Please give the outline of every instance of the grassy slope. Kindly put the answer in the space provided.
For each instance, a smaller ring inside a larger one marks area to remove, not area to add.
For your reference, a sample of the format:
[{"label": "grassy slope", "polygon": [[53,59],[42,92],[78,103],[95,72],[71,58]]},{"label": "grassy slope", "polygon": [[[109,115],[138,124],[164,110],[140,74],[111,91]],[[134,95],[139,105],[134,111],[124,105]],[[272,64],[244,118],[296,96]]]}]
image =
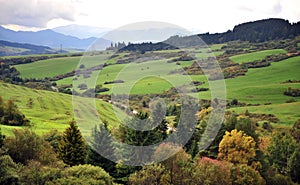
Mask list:
[{"label": "grassy slope", "polygon": [[[0,96],[2,96],[4,100],[13,99],[16,103],[19,108],[31,122],[33,125],[32,129],[39,134],[45,133],[46,132],[53,128],[57,129],[61,131],[67,127],[67,123],[73,118],[72,96],[64,94],[49,91],[35,90],[23,87],[4,83],[0,83]],[[96,105],[100,115],[101,119],[104,119],[108,121],[110,127],[115,127],[119,123],[118,119],[114,116],[112,107],[110,104],[100,101],[96,101]],[[1,129],[4,134],[10,134],[12,128],[18,128],[20,127],[15,127],[0,125]],[[30,97],[34,100],[33,106],[31,109],[27,104]],[[87,100],[82,98],[82,102]],[[119,111],[117,113],[123,116]]]},{"label": "grassy slope", "polygon": [[[295,57],[283,61],[271,64],[271,66],[265,68],[251,69],[250,68],[246,76],[226,80],[227,92],[227,99],[231,100],[236,97],[240,102],[253,103],[257,103],[262,104],[271,102],[273,105],[254,107],[249,107],[249,110],[264,113],[272,113],[272,109],[280,110],[280,106],[287,107],[295,107],[294,104],[285,104],[285,101],[291,98],[283,95],[283,92],[287,87],[300,88],[300,84],[283,84],[279,83],[289,79],[294,80],[300,80],[300,57]],[[168,63],[164,60],[162,61],[153,61],[137,64],[137,63],[117,65],[112,65],[105,68],[98,74],[95,71],[92,75],[92,79],[97,79],[97,83],[103,84],[104,82],[119,79],[125,80],[125,84],[105,85],[111,89],[114,87],[115,92],[124,93],[128,91],[133,94],[159,93],[176,85],[181,85],[189,81],[188,77],[181,75],[168,75],[169,71],[181,67],[172,63]],[[286,52],[283,50],[267,50],[243,55],[242,56],[251,61],[272,54],[283,52]],[[207,81],[205,77],[206,76],[198,75],[189,76],[194,80],[203,81]],[[210,92],[199,92],[199,98],[210,99]],[[79,80],[75,82],[77,84],[85,82],[91,87],[93,87],[92,82],[88,80],[79,78]],[[68,84],[72,83],[72,78],[68,78],[58,81],[59,84]],[[297,115],[297,109],[289,109],[291,115]],[[285,113],[281,113],[277,111],[278,117],[283,117]],[[244,111],[244,108],[236,108],[237,111]],[[205,83],[202,87],[209,87],[209,84]],[[299,102],[300,98],[294,98]],[[288,119],[285,121],[292,123]],[[93,63],[92,57],[90,62]],[[105,93],[111,93],[111,91]]]},{"label": "grassy slope", "polygon": [[[20,76],[24,78],[37,78],[52,77],[69,72],[70,72],[76,69],[80,62],[81,58],[80,56],[78,57],[72,57],[56,58],[45,60],[43,60],[27,64],[16,65],[17,70],[20,71]],[[86,56],[83,64],[84,64],[86,68],[94,66],[101,64],[103,64],[106,60],[107,55],[102,54],[104,55],[90,56]]]},{"label": "grassy slope", "polygon": [[[300,88],[300,83],[288,84],[280,83],[290,79],[292,80],[296,80],[300,79],[300,57],[294,57],[289,59],[281,61],[276,63],[272,63],[271,66],[264,68],[250,69],[245,76],[240,77],[232,79],[227,79],[226,82],[228,99],[238,98],[239,100],[251,103],[259,103],[261,104],[270,102],[273,103],[283,103],[292,97],[282,95],[285,89],[286,91],[287,87]],[[300,100],[300,97],[295,99]]]},{"label": "grassy slope", "polygon": [[275,49],[271,50],[267,50],[255,52],[245,54],[237,55],[230,57],[231,60],[237,63],[241,63],[250,62],[257,60],[261,60],[265,58],[267,56],[283,53],[286,53],[286,51],[282,49]]},{"label": "grassy slope", "polygon": [[300,79],[300,57],[294,57],[277,63],[272,63],[270,67],[257,69],[250,69],[246,76],[234,79],[230,79],[226,80],[227,90],[228,99],[236,98],[242,102],[257,103],[263,104],[269,102],[273,105],[264,105],[251,107],[235,108],[231,109],[239,112],[237,113],[243,112],[247,109],[251,112],[259,113],[274,114],[280,119],[279,123],[291,125],[298,119],[300,118],[300,97],[294,98],[298,101],[294,103],[285,103],[285,101],[293,97],[285,96],[283,94],[284,90],[289,87],[296,88],[300,88],[300,83],[290,84],[281,84],[280,82],[290,79]]}]

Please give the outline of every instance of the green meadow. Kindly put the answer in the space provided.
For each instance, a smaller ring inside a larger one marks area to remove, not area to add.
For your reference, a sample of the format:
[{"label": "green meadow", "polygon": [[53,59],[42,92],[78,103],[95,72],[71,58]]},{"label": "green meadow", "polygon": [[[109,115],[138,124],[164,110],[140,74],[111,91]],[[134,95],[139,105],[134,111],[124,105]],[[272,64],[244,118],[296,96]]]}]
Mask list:
[{"label": "green meadow", "polygon": [[231,60],[237,63],[241,63],[252,62],[252,61],[265,59],[267,56],[279,54],[284,53],[286,53],[287,52],[283,49],[273,49],[271,50],[266,50],[254,52],[243,54],[237,55],[230,57],[230,61]]},{"label": "green meadow", "polygon": [[[72,96],[60,93],[48,91],[39,90],[35,90],[20,86],[4,83],[0,83],[0,95],[5,101],[9,99],[14,100],[21,112],[30,120],[31,124],[31,129],[40,134],[47,132],[52,129],[56,129],[62,131],[68,126],[68,122],[74,118],[74,111],[77,107],[75,105],[73,111],[72,100]],[[116,109],[117,113],[114,113],[114,110],[110,104],[99,100],[95,100],[96,109],[99,116],[102,121],[104,120],[108,121],[110,128],[116,127],[120,121],[116,115],[124,117],[125,116],[120,110]],[[21,128],[3,125],[0,125],[1,129],[4,134],[10,135],[13,128]],[[90,100],[86,98],[77,97],[79,101],[83,102],[94,101],[93,99]],[[82,119],[89,121],[89,117],[88,112],[80,111],[87,114]],[[32,107],[28,103],[31,98],[33,101]]]},{"label": "green meadow", "polygon": [[85,56],[83,61],[81,62],[82,56],[72,57],[55,58],[51,59],[43,60],[31,63],[18,65],[15,66],[18,71],[20,71],[20,76],[23,78],[39,78],[52,77],[70,72],[78,68],[80,64],[84,64],[86,68],[92,67],[106,62],[106,57],[109,55],[104,54],[100,55],[90,56]]},{"label": "green meadow", "polygon": [[[85,78],[81,75],[75,80],[71,77],[57,81],[57,85],[66,84],[73,84],[75,89],[80,83],[86,83],[89,88],[95,87],[96,84],[100,84],[111,89],[104,94],[121,94],[125,93],[134,94],[141,94],[160,93],[173,87],[177,87],[189,84],[193,80],[206,82],[201,87],[206,87],[211,88],[205,75],[192,75],[170,74],[170,72],[192,64],[192,61],[180,61],[180,66],[173,63],[168,63],[167,60],[155,60],[139,63],[134,62],[127,64],[115,64],[116,59],[125,55],[123,54],[114,59],[106,60],[110,54],[106,53],[101,55],[85,56],[81,62],[86,68],[95,66],[107,62],[111,64],[101,70],[95,71],[90,75],[90,78]],[[282,94],[289,87],[300,89],[300,83],[281,83],[287,80],[300,80],[300,56],[281,61],[272,63],[269,67],[249,69],[245,76],[241,76],[225,80],[226,84],[226,92],[227,100],[237,99],[240,102],[251,104],[261,104],[257,106],[240,107],[230,109],[239,113],[244,112],[247,108],[250,112],[259,113],[274,114],[280,119],[279,124],[291,125],[299,116],[299,107],[300,97],[293,98]],[[41,134],[55,128],[62,131],[67,126],[67,122],[74,117],[74,112],[72,106],[72,96],[54,92],[29,89],[24,87],[1,83],[0,86],[1,90],[0,94],[5,100],[14,99],[21,111],[31,120],[32,127],[37,133]],[[77,68],[82,57],[67,57],[39,61],[28,64],[16,65],[16,67],[21,73],[21,77],[32,78],[36,78],[51,77],[69,72]],[[111,105],[100,100],[96,102],[97,112],[100,116],[101,120],[107,120],[111,128],[115,127],[121,122],[115,115]],[[286,52],[285,50],[279,49],[274,49],[233,56],[230,59],[238,63],[248,62],[265,58],[267,56]],[[207,57],[217,53],[208,53],[202,49],[195,51],[197,58]],[[211,99],[211,91],[206,91],[191,95],[197,95],[202,99]],[[93,111],[86,105],[88,111],[82,121],[94,115]],[[7,134],[11,133],[11,127],[1,125],[2,131]],[[113,81],[116,80],[124,80],[124,83],[110,84],[104,85],[105,82]],[[27,103],[31,97],[34,101],[33,107],[28,107]],[[213,45],[214,50],[218,50],[224,45]],[[295,99],[296,103],[285,103],[291,99]],[[125,116],[120,111],[119,115]],[[223,51],[217,51],[220,55]],[[86,99],[80,101],[84,103]]]}]

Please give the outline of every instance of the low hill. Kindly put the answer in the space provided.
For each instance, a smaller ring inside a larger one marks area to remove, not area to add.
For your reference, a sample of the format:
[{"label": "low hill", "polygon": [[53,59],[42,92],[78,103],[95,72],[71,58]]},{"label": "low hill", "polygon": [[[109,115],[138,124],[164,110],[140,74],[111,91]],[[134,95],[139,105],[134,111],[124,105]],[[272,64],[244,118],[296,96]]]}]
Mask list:
[{"label": "low hill", "polygon": [[58,51],[46,46],[40,46],[29,44],[23,44],[19,43],[11,42],[0,40],[0,56],[9,56],[22,55],[41,54],[46,54],[55,53]]}]

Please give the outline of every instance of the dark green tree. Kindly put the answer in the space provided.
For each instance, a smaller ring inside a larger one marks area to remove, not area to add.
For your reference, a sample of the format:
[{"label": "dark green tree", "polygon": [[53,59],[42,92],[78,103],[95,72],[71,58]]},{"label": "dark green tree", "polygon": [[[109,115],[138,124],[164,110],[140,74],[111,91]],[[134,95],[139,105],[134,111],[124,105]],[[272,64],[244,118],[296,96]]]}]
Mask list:
[{"label": "dark green tree", "polygon": [[[103,124],[99,124],[99,128],[95,127],[92,132],[92,135],[91,146],[88,150],[87,155],[87,163],[95,166],[99,166],[109,173],[114,176],[115,170],[115,162],[114,151],[114,147],[112,143],[111,135],[107,128],[107,122],[103,120]],[[108,159],[104,156],[109,156],[112,158]]]},{"label": "dark green tree", "polygon": [[71,120],[73,121],[70,121],[69,126],[64,132],[61,140],[59,144],[58,151],[59,157],[67,164],[71,166],[82,164],[84,164],[86,156],[86,146],[85,142],[77,125],[75,120]]},{"label": "dark green tree", "polygon": [[[152,145],[158,143],[162,140],[163,136],[161,130],[159,130],[159,126],[154,128],[155,129],[149,129],[152,125],[152,121],[150,118],[148,113],[144,113],[140,112],[135,117],[131,119],[126,122],[126,125],[121,125],[119,130],[124,133],[122,134],[123,142],[129,145],[138,146],[145,146]],[[124,151],[122,152],[123,158],[127,158],[129,160],[133,161],[137,160],[142,161],[149,161],[151,155],[148,155],[154,152],[154,150],[151,150],[151,146],[147,151],[142,148],[135,148],[123,146],[126,148],[119,148]],[[134,128],[139,128],[137,129],[132,129]]]}]

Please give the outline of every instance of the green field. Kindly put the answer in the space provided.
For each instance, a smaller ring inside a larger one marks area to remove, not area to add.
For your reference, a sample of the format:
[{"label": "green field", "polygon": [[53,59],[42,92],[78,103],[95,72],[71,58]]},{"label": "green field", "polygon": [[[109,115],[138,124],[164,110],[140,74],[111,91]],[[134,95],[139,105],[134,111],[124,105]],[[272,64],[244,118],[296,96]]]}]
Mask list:
[{"label": "green field", "polygon": [[[77,57],[70,57],[56,58],[38,61],[32,63],[17,65],[15,66],[20,73],[21,78],[39,78],[52,77],[70,72],[78,68],[79,68],[79,64],[81,59],[81,56]],[[84,57],[84,61],[82,64],[87,68],[95,66],[101,64],[105,63],[107,55],[103,54],[103,55],[90,56],[86,56]]]},{"label": "green field", "polygon": [[[286,84],[280,83],[289,80],[300,79],[300,56],[297,57],[289,58],[289,59],[274,63],[271,63],[271,66],[263,68],[250,69],[245,76],[238,77],[233,79],[226,79],[227,95],[228,99],[236,98],[244,102],[253,103],[259,103],[261,104],[270,102],[273,103],[283,103],[292,97],[282,95],[284,91],[289,87],[296,88],[300,88],[300,83]],[[299,101],[299,98],[294,98]]]},{"label": "green field", "polygon": [[291,126],[295,123],[295,121],[299,119],[300,117],[300,102],[296,102],[292,103],[287,103],[271,105],[256,106],[246,107],[233,108],[229,110],[233,110],[237,113],[245,113],[246,109],[247,110],[251,113],[255,113],[274,114],[279,120],[279,124]]},{"label": "green field", "polygon": [[279,54],[284,53],[286,53],[286,51],[282,49],[274,49],[272,50],[266,50],[260,51],[249,53],[237,55],[230,57],[230,60],[234,61],[232,62],[241,63],[252,62],[252,61],[265,59],[267,56]]},{"label": "green field", "polygon": [[[292,103],[285,102],[293,97],[283,95],[283,92],[289,87],[300,89],[300,83],[280,83],[289,80],[300,80],[300,56],[274,63],[268,67],[262,68],[255,68],[249,69],[245,76],[241,76],[234,78],[225,80],[227,92],[227,100],[238,99],[239,102],[255,104],[260,104],[260,106],[254,106],[238,108],[232,108],[237,112],[244,112],[246,108],[251,112],[260,113],[275,114],[280,120],[279,124],[292,124],[299,116],[300,111],[299,107],[300,97],[292,98],[298,102]],[[209,87],[208,81],[204,75],[192,75],[170,74],[170,71],[192,64],[192,61],[182,62],[180,66],[173,63],[167,63],[167,60],[155,60],[139,63],[134,62],[127,64],[113,64],[115,60],[108,60],[114,65],[110,65],[101,70],[93,72],[90,78],[84,79],[82,75],[73,81],[73,77],[67,78],[57,81],[58,85],[63,84],[73,84],[75,88],[82,83],[86,83],[90,89],[96,85],[115,80],[124,80],[126,83],[103,85],[111,89],[105,94],[121,94],[125,93],[134,94],[141,94],[160,93],[174,87],[185,85],[194,80],[207,82],[200,87]],[[45,132],[52,128],[56,128],[60,130],[64,129],[67,123],[73,116],[71,96],[54,92],[33,90],[22,87],[6,84],[0,84],[1,91],[0,95],[7,99],[11,98],[15,100],[22,111],[30,119],[34,126],[32,128],[39,133]],[[50,77],[68,72],[77,68],[80,57],[67,57],[40,61],[28,64],[20,65],[15,66],[21,71],[21,77],[33,77],[37,78],[46,77]],[[274,54],[285,53],[285,50],[278,49],[274,50],[268,50],[233,56],[231,59],[238,63],[262,59],[269,55]],[[109,104],[97,100],[96,104],[102,118],[108,120],[112,128],[121,122],[114,116],[112,108]],[[107,54],[87,56],[82,61],[86,67],[91,67],[106,62]],[[195,52],[198,58],[206,57],[216,53],[207,53],[206,50],[200,49]],[[200,99],[210,99],[211,95],[210,91],[197,93]],[[33,98],[35,103],[32,109],[26,106],[29,98]],[[5,126],[1,126],[4,133],[9,133],[12,128]],[[217,45],[213,47],[218,50],[223,45]],[[92,116],[93,112],[90,111],[85,115]]]},{"label": "green field", "polygon": [[[4,83],[0,83],[0,96],[2,96],[4,100],[12,99],[17,105],[21,112],[24,113],[27,118],[29,118],[32,125],[31,129],[40,134],[47,132],[52,129],[56,129],[62,131],[68,126],[68,122],[74,117],[74,114],[72,104],[72,96],[60,93],[53,92],[40,90],[35,90],[24,87]],[[105,102],[96,99],[96,106],[101,119],[109,121],[109,127],[111,128],[116,127],[119,123],[119,121],[115,115],[111,105]],[[11,134],[11,128],[21,128],[19,127],[15,127],[0,125],[2,132],[9,135]],[[33,106],[29,108],[28,102],[31,97],[33,100]],[[87,102],[88,98],[79,98],[79,100],[83,102]],[[117,110],[117,114],[122,116],[122,113]],[[87,113],[84,118],[89,116]]]}]

